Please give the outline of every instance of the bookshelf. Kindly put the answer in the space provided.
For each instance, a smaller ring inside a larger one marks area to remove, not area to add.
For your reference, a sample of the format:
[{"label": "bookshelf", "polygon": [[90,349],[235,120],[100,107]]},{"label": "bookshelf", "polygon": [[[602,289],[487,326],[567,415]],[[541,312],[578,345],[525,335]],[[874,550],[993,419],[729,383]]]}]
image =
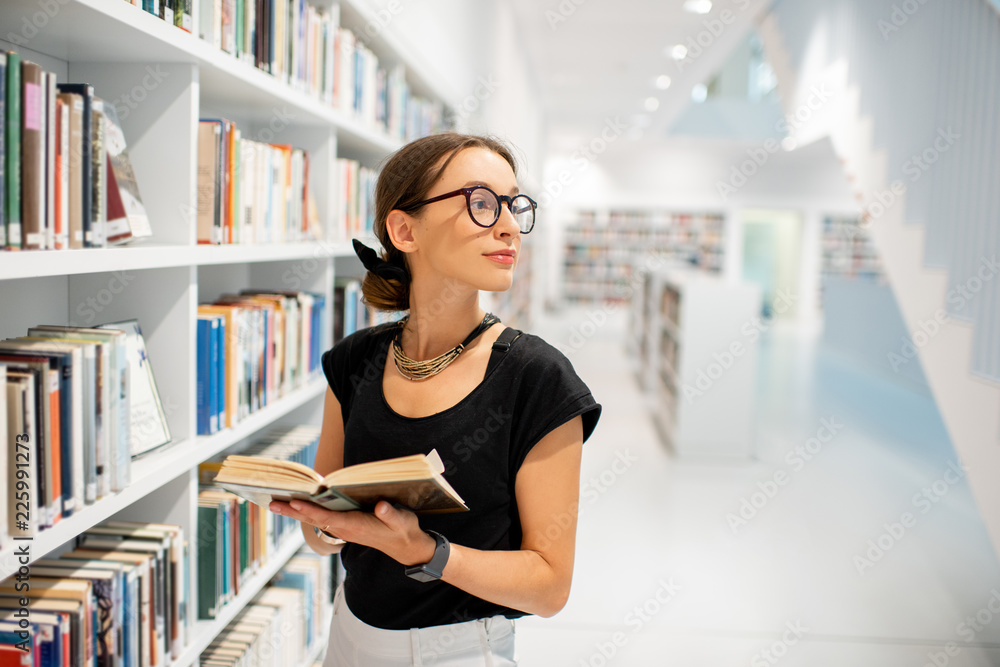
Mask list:
[{"label": "bookshelf", "polygon": [[876,247],[865,227],[861,226],[858,217],[826,216],[823,221],[821,277],[839,277],[884,282],[884,275],[880,258]]},{"label": "bookshelf", "polygon": [[713,274],[722,272],[726,221],[723,213],[714,211],[681,211],[654,209],[616,210],[580,210],[565,228],[562,296],[566,303],[624,303],[627,299],[627,289],[637,264],[645,257],[656,256],[659,260],[693,266]]},{"label": "bookshelf", "polygon": [[717,276],[698,271],[669,269],[649,273],[643,282],[631,314],[634,332],[631,344],[636,353],[636,373],[647,397],[657,428],[665,444],[680,458],[741,460],[752,457],[752,435],[756,373],[756,359],[760,328],[755,326],[761,303],[760,289],[753,285],[729,283]]},{"label": "bookshelf", "polygon": [[[226,292],[246,289],[301,290],[323,294],[332,315],[334,283],[344,273],[361,273],[349,241],[336,235],[338,202],[337,159],[345,157],[371,168],[402,143],[384,130],[224,52],[198,37],[202,0],[193,0],[191,34],[122,0],[60,0],[31,37],[21,35],[23,22],[41,9],[34,0],[6,0],[0,4],[0,36],[19,35],[16,43],[0,39],[0,50],[15,50],[57,76],[57,81],[88,81],[103,100],[135,100],[121,118],[131,160],[154,235],[126,247],[0,253],[0,338],[24,335],[27,328],[42,323],[84,326],[135,318],[140,322],[173,441],[168,445],[134,460],[131,485],[119,493],[106,496],[38,534],[30,543],[30,561],[68,551],[77,535],[109,519],[179,524],[190,544],[188,599],[194,612],[196,605],[198,464],[226,451],[237,451],[270,425],[319,423],[327,384],[320,374],[229,428],[210,436],[196,436],[197,306]],[[323,232],[316,240],[274,245],[197,245],[198,120],[203,117],[231,118],[249,136],[273,136],[271,141],[308,150],[310,162],[309,188],[314,192]],[[381,26],[364,0],[340,0],[340,24],[362,34],[368,25],[380,25],[379,31],[365,33],[367,45],[387,68],[403,64],[412,93],[452,109],[458,96],[397,38],[403,26]],[[296,534],[212,621],[198,621],[175,667],[198,664],[199,653],[304,542]],[[11,543],[0,550],[0,580],[9,577],[20,566]],[[332,346],[332,320],[322,326],[322,350]]]}]

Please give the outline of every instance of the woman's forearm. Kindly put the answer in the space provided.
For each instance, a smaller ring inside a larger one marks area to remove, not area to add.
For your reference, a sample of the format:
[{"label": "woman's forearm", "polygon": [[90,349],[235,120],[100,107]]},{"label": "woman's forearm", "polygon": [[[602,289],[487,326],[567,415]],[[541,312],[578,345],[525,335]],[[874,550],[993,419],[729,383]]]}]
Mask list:
[{"label": "woman's forearm", "polygon": [[452,544],[449,558],[443,572],[442,580],[472,595],[494,603],[543,617],[553,616],[563,608],[569,596],[572,567],[564,574],[560,574],[538,552],[530,550],[502,551],[485,551]]}]

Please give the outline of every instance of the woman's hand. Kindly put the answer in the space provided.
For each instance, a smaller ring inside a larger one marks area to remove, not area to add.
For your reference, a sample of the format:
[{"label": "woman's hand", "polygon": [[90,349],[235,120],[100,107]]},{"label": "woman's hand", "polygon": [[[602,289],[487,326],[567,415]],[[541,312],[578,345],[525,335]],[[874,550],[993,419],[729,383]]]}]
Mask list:
[{"label": "woman's hand", "polygon": [[289,502],[272,501],[268,507],[271,511],[317,527],[347,542],[363,545],[379,550],[405,566],[426,563],[432,559],[436,544],[434,539],[420,528],[418,517],[409,510],[397,508],[385,501],[378,501],[374,513],[355,511],[332,511],[310,502],[293,500]]}]

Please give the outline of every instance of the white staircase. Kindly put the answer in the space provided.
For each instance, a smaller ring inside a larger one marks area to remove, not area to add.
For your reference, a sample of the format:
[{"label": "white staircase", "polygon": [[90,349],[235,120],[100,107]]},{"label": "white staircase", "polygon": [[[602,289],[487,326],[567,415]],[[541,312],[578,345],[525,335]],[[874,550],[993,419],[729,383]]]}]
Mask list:
[{"label": "white staircase", "polygon": [[[1000,354],[1000,299],[995,298],[1000,277],[992,266],[1000,254],[1000,203],[989,197],[1000,185],[999,160],[994,163],[987,154],[1000,131],[974,138],[986,145],[977,163],[967,142],[962,155],[946,155],[948,130],[967,133],[997,122],[997,107],[963,110],[961,104],[976,105],[963,99],[943,100],[932,115],[928,109],[886,104],[893,86],[908,86],[906,59],[918,65],[932,59],[935,34],[957,68],[967,56],[967,77],[981,76],[984,87],[1000,72],[983,63],[1000,61],[1000,18],[986,0],[959,0],[921,5],[900,27],[891,22],[893,3],[880,0],[777,0],[759,26],[768,59],[775,70],[786,114],[794,114],[814,86],[822,86],[830,101],[794,134],[801,144],[829,135],[861,206],[869,215],[864,224],[874,239],[914,347],[886,351],[903,357],[915,349],[995,548],[1000,554],[1000,384],[985,377],[995,377],[995,356]],[[917,193],[922,204],[946,196],[947,188],[957,188],[962,201],[980,202],[981,230],[934,217],[935,206],[906,211]],[[956,86],[947,85],[947,63],[935,68],[912,68],[909,77],[927,77],[923,84],[939,95],[958,98]],[[942,167],[931,166],[915,178],[917,171],[905,162],[909,153],[898,148],[908,143],[936,150]],[[942,267],[928,268],[927,256],[945,254],[926,244],[932,224],[936,239],[952,233],[957,239]],[[979,276],[976,303],[957,308],[956,286],[974,287]],[[964,172],[972,181],[958,184],[954,175],[963,161],[974,164]],[[969,54],[962,45],[962,31],[969,29]],[[886,17],[898,32],[878,23]],[[907,120],[906,114],[923,115],[917,121]],[[898,178],[901,169],[912,178]]]}]

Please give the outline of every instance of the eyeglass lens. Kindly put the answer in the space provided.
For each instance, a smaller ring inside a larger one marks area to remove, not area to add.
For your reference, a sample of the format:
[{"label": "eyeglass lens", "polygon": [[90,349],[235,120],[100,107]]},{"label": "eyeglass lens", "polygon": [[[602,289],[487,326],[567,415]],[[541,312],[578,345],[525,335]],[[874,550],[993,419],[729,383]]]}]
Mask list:
[{"label": "eyeglass lens", "polygon": [[[493,192],[485,188],[475,188],[469,196],[468,205],[470,214],[477,223],[486,227],[492,226],[499,218],[500,201]],[[511,200],[510,209],[521,231],[525,233],[530,232],[533,226],[535,210],[527,196],[519,195]]]}]

